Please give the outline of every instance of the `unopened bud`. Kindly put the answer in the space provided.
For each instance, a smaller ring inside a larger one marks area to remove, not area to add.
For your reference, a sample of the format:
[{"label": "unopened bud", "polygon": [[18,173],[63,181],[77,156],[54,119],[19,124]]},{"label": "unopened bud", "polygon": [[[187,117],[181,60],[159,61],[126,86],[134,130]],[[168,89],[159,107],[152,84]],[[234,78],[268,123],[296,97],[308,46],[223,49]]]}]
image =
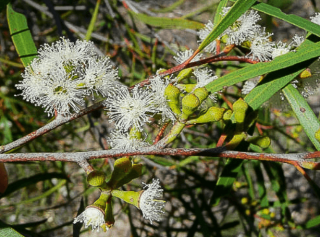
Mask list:
[{"label": "unopened bud", "polygon": [[181,113],[179,105],[180,90],[175,86],[171,84],[169,84],[166,88],[164,94],[167,100],[167,102],[172,111],[177,115],[180,115]]},{"label": "unopened bud", "polygon": [[209,93],[206,88],[202,87],[203,88],[199,88],[195,89],[193,93],[197,96],[200,102],[200,104],[208,97]]},{"label": "unopened bud", "polygon": [[260,136],[258,137],[254,137],[247,139],[247,142],[251,143],[260,147],[263,149],[265,149],[269,147],[271,143],[271,139],[269,137],[265,136]]},{"label": "unopened bud", "polygon": [[184,69],[181,71],[179,73],[177,77],[177,82],[179,82],[184,79],[190,77],[191,74],[193,70],[192,68],[187,68],[189,69]]},{"label": "unopened bud", "polygon": [[214,107],[210,107],[205,114],[202,115],[195,119],[194,119],[187,121],[187,124],[207,123],[210,122],[216,122],[221,120],[224,114],[225,109],[223,108]]},{"label": "unopened bud", "polygon": [[92,186],[98,187],[103,185],[105,182],[106,176],[104,172],[100,171],[94,171],[90,173],[89,174],[87,177],[87,182]]},{"label": "unopened bud", "polygon": [[196,85],[197,84],[177,84],[177,88],[178,88],[182,91],[184,91],[188,93],[192,92]]},{"label": "unopened bud", "polygon": [[193,94],[187,94],[182,100],[182,109],[181,120],[182,122],[186,120],[192,114],[193,114],[200,105],[200,101],[199,101],[198,97]]},{"label": "unopened bud", "polygon": [[248,104],[241,98],[240,99],[236,101],[233,105],[234,118],[235,118],[236,123],[243,123],[244,121],[246,112],[248,108]]},{"label": "unopened bud", "polygon": [[120,180],[123,178],[131,171],[132,167],[132,163],[130,158],[128,157],[124,157],[116,160],[114,164],[114,169],[111,175],[111,177],[109,181],[108,182],[108,186],[112,188],[115,188]]},{"label": "unopened bud", "polygon": [[233,111],[229,109],[225,111],[223,115],[223,120],[226,121],[230,120],[233,112],[231,112]]}]

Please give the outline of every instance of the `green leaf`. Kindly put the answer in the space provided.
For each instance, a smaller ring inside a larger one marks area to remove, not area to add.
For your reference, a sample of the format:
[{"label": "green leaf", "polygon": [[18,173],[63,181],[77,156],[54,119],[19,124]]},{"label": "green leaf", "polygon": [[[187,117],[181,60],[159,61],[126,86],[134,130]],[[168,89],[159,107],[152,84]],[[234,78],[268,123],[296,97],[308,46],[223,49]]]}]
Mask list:
[{"label": "green leaf", "polygon": [[27,66],[37,55],[37,49],[32,38],[32,36],[28,27],[27,22],[25,16],[19,13],[15,12],[12,8],[11,4],[7,4],[7,18],[11,35],[14,44],[18,54],[24,66]]},{"label": "green leaf", "polygon": [[316,226],[320,225],[320,215],[310,220],[305,224],[305,228],[308,229],[312,228]]},{"label": "green leaf", "polygon": [[284,13],[278,8],[272,6],[265,3],[257,3],[252,6],[252,9],[257,10],[271,16],[278,18],[298,27],[306,30],[318,36],[320,36],[320,26],[314,23],[309,20],[303,18],[296,15],[289,14],[289,15]]},{"label": "green leaf", "polygon": [[228,1],[229,0],[221,0],[218,6],[214,19],[214,25],[215,25],[221,20],[222,16],[221,14],[224,7],[227,7]]},{"label": "green leaf", "polygon": [[244,99],[253,110],[259,109],[261,105],[270,98],[278,91],[285,86],[302,72],[312,61],[306,61],[308,62],[299,65],[273,72],[269,73],[263,80],[263,81],[256,86]]},{"label": "green leaf", "polygon": [[265,185],[263,174],[260,166],[261,162],[256,160],[252,160],[251,162],[252,162],[257,179],[258,191],[260,201],[260,205],[263,209],[263,207],[268,207],[269,205],[267,194],[267,191]]},{"label": "green leaf", "polygon": [[306,39],[304,42],[296,52],[290,52],[284,55],[277,57],[271,62],[263,62],[251,65],[236,71],[230,73],[212,82],[205,86],[208,91],[214,92],[218,91],[222,89],[226,86],[229,86],[245,80],[271,72],[286,68],[308,60],[320,56],[320,42],[314,43],[310,40]]},{"label": "green leaf", "polygon": [[96,3],[96,5],[90,22],[85,38],[86,41],[90,40],[92,32],[93,32],[95,22],[96,22],[98,14],[100,4],[101,0],[98,0]]},{"label": "green leaf", "polygon": [[291,215],[288,206],[289,203],[286,191],[286,182],[281,164],[279,164],[274,162],[270,162],[262,161],[263,164],[268,176],[271,183],[271,186],[273,190],[276,194],[281,204],[280,203],[281,208],[282,216],[288,220],[291,220]]},{"label": "green leaf", "polygon": [[296,89],[290,84],[283,89],[284,96],[286,97],[292,108],[299,121],[310,140],[316,148],[318,150],[320,150],[320,145],[319,141],[315,138],[315,134],[316,132],[320,127],[320,123],[316,116],[308,104],[305,98],[299,93],[297,89]]},{"label": "green leaf", "polygon": [[204,27],[202,23],[181,18],[177,18],[157,17],[149,16],[144,14],[138,13],[132,12],[134,11],[129,11],[130,14],[135,18],[147,24],[155,27],[159,27],[167,29],[200,29]]},{"label": "green leaf", "polygon": [[233,23],[245,12],[252,6],[255,1],[256,0],[238,0],[232,7],[224,17],[220,20],[218,24],[216,24],[211,32],[204,40],[200,45],[197,50],[200,51],[204,49],[204,48],[218,37]]},{"label": "green leaf", "polygon": [[20,234],[12,228],[11,227],[8,227],[4,228],[0,228],[0,237],[24,237],[24,236]]},{"label": "green leaf", "polygon": [[248,162],[245,167],[245,165],[244,165],[240,168],[242,168],[242,171],[245,177],[248,187],[248,193],[251,199],[251,200],[255,200],[255,191],[253,185],[253,184],[249,171],[251,169],[248,169]]},{"label": "green leaf", "polygon": [[243,162],[242,160],[234,159],[228,159],[228,160],[218,180],[210,203],[213,205],[217,205],[220,201],[221,198],[228,195],[231,189],[233,184],[237,177],[238,173],[240,170]]},{"label": "green leaf", "polygon": [[184,3],[185,0],[179,0],[175,2],[169,6],[168,7],[157,10],[152,10],[153,12],[160,13],[164,13],[173,11],[173,10],[179,6]]}]

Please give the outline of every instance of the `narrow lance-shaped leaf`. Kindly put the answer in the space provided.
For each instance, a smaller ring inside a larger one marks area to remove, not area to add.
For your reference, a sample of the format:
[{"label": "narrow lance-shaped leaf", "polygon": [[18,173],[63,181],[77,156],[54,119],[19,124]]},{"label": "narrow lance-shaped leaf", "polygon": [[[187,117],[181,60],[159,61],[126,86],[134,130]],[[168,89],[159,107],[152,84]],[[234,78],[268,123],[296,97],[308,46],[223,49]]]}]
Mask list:
[{"label": "narrow lance-shaped leaf", "polygon": [[134,11],[129,11],[130,14],[135,18],[147,24],[155,27],[159,27],[167,29],[199,29],[203,28],[203,24],[199,22],[188,20],[181,18],[177,18],[157,17],[149,16],[144,14],[138,13],[132,12]]},{"label": "narrow lance-shaped leaf", "polygon": [[37,55],[37,49],[32,38],[32,36],[28,27],[27,22],[25,16],[19,13],[15,12],[12,8],[11,4],[7,4],[7,18],[11,35],[13,42],[22,62],[24,66],[27,66]]},{"label": "narrow lance-shaped leaf", "polygon": [[244,68],[230,73],[212,82],[205,86],[209,91],[214,92],[218,91],[222,89],[226,86],[229,86],[245,80],[271,72],[286,68],[308,60],[320,56],[320,43],[314,43],[310,40],[306,39],[304,42],[296,52],[290,52],[284,55],[280,56],[276,58],[270,62],[266,62],[250,65]]},{"label": "narrow lance-shaped leaf", "polygon": [[283,13],[280,9],[272,6],[265,3],[257,3],[252,6],[252,9],[256,10],[285,21],[302,29],[306,30],[310,33],[320,36],[320,26],[314,23],[309,20],[303,18],[296,15]]},{"label": "narrow lance-shaped leaf", "polygon": [[221,0],[218,6],[217,10],[215,14],[214,21],[214,25],[215,25],[221,20],[222,16],[221,14],[224,7],[227,7],[228,0]]},{"label": "narrow lance-shaped leaf", "polygon": [[303,71],[310,63],[303,63],[297,67],[293,66],[287,69],[284,69],[270,73],[263,79],[262,83],[259,83],[244,99],[253,110],[259,109],[261,105],[272,97],[278,91],[289,83]]},{"label": "narrow lance-shaped leaf", "polygon": [[316,116],[312,110],[303,96],[299,93],[297,89],[296,89],[290,84],[283,89],[284,96],[286,97],[292,108],[299,121],[310,140],[316,148],[318,150],[320,150],[320,145],[319,141],[315,138],[315,134],[316,132],[320,127],[320,123]]},{"label": "narrow lance-shaped leaf", "polygon": [[[318,36],[320,36],[320,29],[319,25],[316,24],[307,19],[301,17],[296,15],[283,13],[279,8],[270,5],[265,3],[256,2],[251,8],[258,11],[262,12],[266,14],[277,18],[287,22],[291,24]],[[234,1],[236,0],[231,0]]]}]

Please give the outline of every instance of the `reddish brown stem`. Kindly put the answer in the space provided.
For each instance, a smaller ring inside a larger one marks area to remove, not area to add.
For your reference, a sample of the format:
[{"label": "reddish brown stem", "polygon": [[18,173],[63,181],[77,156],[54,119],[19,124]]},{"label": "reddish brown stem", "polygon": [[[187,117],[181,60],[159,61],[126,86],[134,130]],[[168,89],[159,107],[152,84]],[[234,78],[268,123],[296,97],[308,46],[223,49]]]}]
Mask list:
[{"label": "reddish brown stem", "polygon": [[159,132],[155,139],[153,144],[156,144],[163,136],[165,130],[170,123],[168,122],[166,123],[165,123]]}]

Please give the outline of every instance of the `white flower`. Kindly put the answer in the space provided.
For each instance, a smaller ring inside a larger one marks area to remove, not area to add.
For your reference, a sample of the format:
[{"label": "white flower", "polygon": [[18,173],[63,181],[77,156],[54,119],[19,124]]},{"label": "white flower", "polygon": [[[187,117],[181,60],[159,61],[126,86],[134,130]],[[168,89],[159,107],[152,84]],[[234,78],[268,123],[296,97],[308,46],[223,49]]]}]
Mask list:
[{"label": "white flower", "polygon": [[[195,50],[190,49],[189,50],[181,51],[176,54],[178,55],[173,57],[178,64],[182,64],[183,63],[193,55],[194,51]],[[190,61],[193,62],[200,60],[201,56],[201,54],[198,54]]]},{"label": "white flower", "polygon": [[154,97],[152,93],[148,90],[144,90],[141,88],[136,87],[130,92],[126,87],[122,87],[117,90],[113,96],[107,99],[104,103],[105,107],[109,112],[109,118],[116,123],[117,130],[127,130],[133,126],[138,129],[137,130],[141,131],[143,126],[152,116],[157,110],[154,106]]},{"label": "white flower", "polygon": [[42,106],[49,115],[56,114],[65,116],[69,115],[73,112],[79,112],[81,108],[85,103],[84,99],[87,94],[99,93],[104,96],[108,96],[119,83],[117,81],[117,71],[111,68],[109,58],[101,58],[95,53],[93,43],[79,40],[75,43],[70,42],[68,39],[63,38],[51,45],[46,44],[39,49],[39,56],[30,63],[22,74],[23,80],[15,86],[22,91],[23,99],[29,101],[37,106]]},{"label": "white flower", "polygon": [[83,83],[87,90],[88,94],[93,94],[93,92],[100,94],[105,97],[110,95],[110,91],[112,93],[119,82],[117,80],[119,79],[117,70],[113,69],[110,63],[110,59],[107,57],[101,58],[91,57],[87,62],[86,67],[82,69],[84,74]]},{"label": "white flower", "polygon": [[95,55],[95,51],[94,47],[93,42],[89,41],[85,41],[77,40],[76,43],[70,42],[70,40],[62,37],[60,40],[55,42],[50,45],[45,43],[38,51],[39,56],[40,60],[46,60],[52,65],[58,64],[62,62],[73,62],[77,63],[79,61],[83,61],[90,58]]},{"label": "white flower", "polygon": [[231,8],[232,7],[224,7],[222,10],[221,15],[224,16],[228,13]]},{"label": "white flower", "polygon": [[224,34],[228,35],[227,44],[234,44],[239,45],[244,41],[252,39],[256,32],[260,29],[260,25],[256,24],[257,21],[261,19],[260,15],[255,11],[251,10],[246,12],[241,16],[240,16],[238,20],[229,27],[227,29],[224,33]]},{"label": "white flower", "polygon": [[[205,27],[198,32],[198,33],[200,40],[198,42],[199,44],[203,42],[206,37],[210,34],[214,27],[214,24],[209,20],[207,24],[205,24]],[[204,48],[204,51],[211,53],[215,53],[216,51],[216,41],[214,40]]]},{"label": "white flower", "polygon": [[251,52],[246,56],[250,56],[251,54],[251,58],[254,60],[258,60],[262,62],[264,61],[268,61],[271,59],[273,50],[274,43],[272,42],[270,42],[269,37],[273,34],[267,33],[266,33],[264,28],[262,28],[261,31],[255,32],[255,35],[251,43]]},{"label": "white flower", "polygon": [[160,112],[162,116],[162,121],[169,119],[173,121],[177,120],[176,119],[168,104],[164,94],[165,90],[169,83],[169,80],[164,79],[166,78],[161,78],[160,76],[156,76],[150,80],[150,89],[153,93],[154,99],[154,105],[158,112]]},{"label": "white flower", "polygon": [[318,80],[316,75],[313,76],[305,78],[299,78],[295,80],[294,79],[291,83],[301,94],[304,98],[308,98],[311,95],[313,95],[319,86],[320,81]]},{"label": "white flower", "polygon": [[318,13],[315,13],[315,15],[309,18],[312,20],[310,21],[316,24],[320,25],[320,13],[316,12]]},{"label": "white flower", "polygon": [[158,200],[158,198],[162,198],[163,196],[163,190],[159,184],[160,183],[159,179],[155,180],[154,178],[152,184],[148,184],[142,183],[146,186],[142,187],[147,190],[144,190],[140,197],[139,204],[139,208],[141,209],[144,218],[149,220],[152,225],[152,221],[161,221],[164,212],[163,209],[165,205],[165,201],[163,200]]},{"label": "white flower", "polygon": [[31,67],[26,68],[25,73],[22,75],[24,79],[21,83],[16,85],[17,88],[23,90],[21,94],[23,98],[35,104],[35,105],[44,107],[46,112],[50,115],[54,114],[55,110],[58,114],[65,115],[70,115],[70,106],[76,113],[80,110],[79,106],[84,106],[84,101],[85,91],[79,88],[80,81],[77,79],[72,79],[77,76],[73,72],[67,73],[63,65],[57,65],[53,68],[44,72],[37,70],[37,65],[41,70],[42,62],[39,60],[35,60],[31,63]]},{"label": "white flower", "polygon": [[250,93],[252,90],[253,89],[254,89],[257,84],[257,82],[253,81],[246,81],[241,91],[243,95],[244,94],[245,95]]},{"label": "white flower", "polygon": [[276,44],[274,49],[273,50],[272,55],[272,59],[274,59],[279,56],[283,55],[289,52],[290,52],[289,46],[281,41]]},{"label": "white flower", "polygon": [[105,213],[101,209],[94,207],[90,206],[86,208],[85,211],[75,218],[73,224],[76,224],[77,222],[84,223],[84,227],[87,228],[90,226],[92,227],[92,230],[97,230],[97,232],[99,232],[101,227],[101,225],[105,224],[105,220],[104,217]]},{"label": "white flower", "polygon": [[207,68],[202,68],[204,69],[198,69],[194,70],[193,74],[196,76],[197,80],[197,84],[194,89],[204,87],[209,83],[217,79],[218,79],[218,77],[213,75],[213,71]]},{"label": "white flower", "polygon": [[130,134],[123,131],[115,130],[111,133],[110,139],[109,137],[108,141],[113,149],[121,149],[125,151],[130,149],[134,149],[137,150],[142,147],[146,147],[150,145],[149,144],[141,139],[136,138],[135,136],[131,136]]},{"label": "white flower", "polygon": [[290,46],[294,47],[298,47],[302,44],[305,39],[305,37],[303,36],[299,36],[296,34],[295,34],[292,39],[292,41],[290,45]]}]

